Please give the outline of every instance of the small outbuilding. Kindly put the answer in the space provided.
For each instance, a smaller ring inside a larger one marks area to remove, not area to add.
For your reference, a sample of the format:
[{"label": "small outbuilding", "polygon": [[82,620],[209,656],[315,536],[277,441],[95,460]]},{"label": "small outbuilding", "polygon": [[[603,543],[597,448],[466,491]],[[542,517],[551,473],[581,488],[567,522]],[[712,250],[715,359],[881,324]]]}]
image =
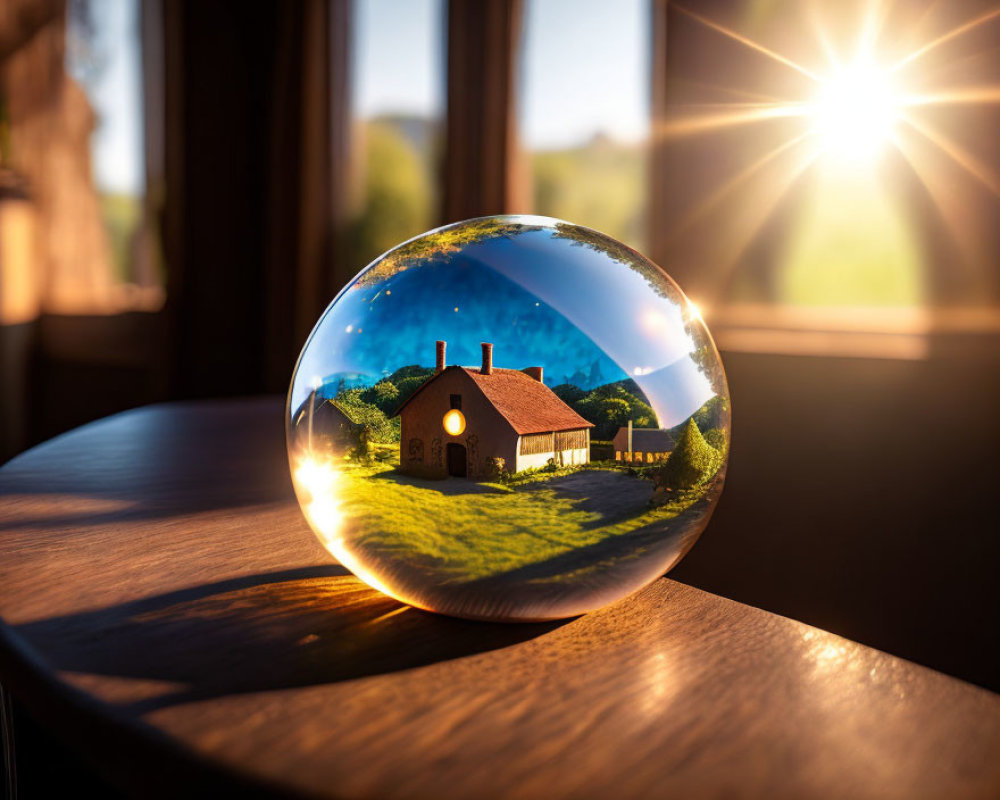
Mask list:
[{"label": "small outbuilding", "polygon": [[591,425],[544,385],[542,367],[530,367],[524,370],[493,368],[491,343],[482,343],[482,363],[479,369],[445,365],[446,342],[437,341],[436,372],[402,404],[397,413],[401,418],[400,467],[403,472],[430,478],[458,477],[483,478],[491,475],[497,459],[502,459],[504,468],[512,472],[546,465],[551,458],[560,465],[589,463]]},{"label": "small outbuilding", "polygon": [[620,427],[613,440],[613,447],[616,461],[635,463],[653,463],[660,460],[665,460],[673,449],[676,443],[670,431],[665,429],[635,428],[631,429],[631,448],[629,444],[629,427]]},{"label": "small outbuilding", "polygon": [[293,424],[296,438],[303,446],[345,447],[356,442],[362,426],[358,423],[335,401],[331,399],[318,398],[312,393],[294,415]]}]

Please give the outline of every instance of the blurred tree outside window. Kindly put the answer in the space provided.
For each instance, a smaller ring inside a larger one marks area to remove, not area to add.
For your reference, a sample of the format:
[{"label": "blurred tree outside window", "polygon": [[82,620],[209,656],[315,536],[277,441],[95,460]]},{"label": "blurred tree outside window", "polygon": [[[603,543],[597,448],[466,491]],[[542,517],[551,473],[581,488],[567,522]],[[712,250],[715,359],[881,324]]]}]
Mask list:
[{"label": "blurred tree outside window", "polygon": [[649,119],[650,43],[649,0],[623,0],[611,4],[597,0],[525,0],[520,72],[519,135],[523,150],[522,167],[529,190],[530,211],[586,225],[614,237],[641,251],[645,246]]},{"label": "blurred tree outside window", "polygon": [[438,222],[440,197],[439,165],[441,160],[445,85],[445,5],[443,0],[367,0],[353,6],[352,56],[353,162],[351,209],[347,256],[357,271],[386,250],[433,227]]},{"label": "blurred tree outside window", "polygon": [[91,118],[89,138],[90,173],[88,177],[104,229],[83,234],[83,221],[78,222],[82,235],[90,235],[107,262],[104,277],[115,289],[117,311],[127,308],[157,309],[163,302],[163,278],[154,220],[146,212],[145,132],[140,25],[140,0],[71,0],[67,4],[65,65],[67,74],[83,91]]}]

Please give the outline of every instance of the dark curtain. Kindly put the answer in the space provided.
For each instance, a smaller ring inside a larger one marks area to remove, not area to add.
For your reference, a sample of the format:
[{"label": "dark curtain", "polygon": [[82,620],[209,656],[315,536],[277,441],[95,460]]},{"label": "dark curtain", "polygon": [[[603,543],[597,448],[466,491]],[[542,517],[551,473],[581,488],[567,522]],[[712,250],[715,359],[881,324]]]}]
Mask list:
[{"label": "dark curtain", "polygon": [[448,35],[448,106],[444,185],[444,218],[449,222],[491,214],[525,211],[521,195],[520,171],[517,161],[516,121],[516,52],[521,29],[522,7],[520,0],[452,0],[449,4]]},{"label": "dark curtain", "polygon": [[[350,0],[258,3],[244,6],[181,0],[163,4],[165,139],[165,204],[163,225],[168,276],[169,396],[185,398],[285,391],[298,352],[322,310],[360,267],[344,257],[351,150],[351,116],[348,76],[350,52]],[[518,209],[514,100],[515,51],[520,30],[520,0],[454,0],[449,4],[447,145],[443,177],[445,222]]]},{"label": "dark curtain", "polygon": [[199,397],[285,391],[297,354],[319,314],[353,270],[337,257],[348,159],[347,50],[349,3],[345,0],[286,3],[274,1],[237,6],[222,3],[178,2],[164,3],[165,139],[166,199],[164,213],[170,355],[169,394],[175,397]]}]

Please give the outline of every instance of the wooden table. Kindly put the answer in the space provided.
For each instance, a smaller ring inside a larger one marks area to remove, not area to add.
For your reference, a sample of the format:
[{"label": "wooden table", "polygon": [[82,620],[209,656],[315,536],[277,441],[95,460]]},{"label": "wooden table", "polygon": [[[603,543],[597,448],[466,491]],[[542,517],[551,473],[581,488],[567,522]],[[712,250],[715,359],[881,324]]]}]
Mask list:
[{"label": "wooden table", "polygon": [[251,794],[276,792],[345,797],[880,797],[997,797],[1000,793],[1000,697],[848,640],[665,579],[603,611],[559,624],[491,625],[442,618],[407,608],[369,589],[336,565],[308,529],[292,496],[285,459],[280,400],[264,399],[162,406],[132,411],[82,428],[24,454],[0,470],[0,678],[42,724],[91,761],[108,779],[136,794],[176,795],[196,785],[208,793],[235,786]]}]

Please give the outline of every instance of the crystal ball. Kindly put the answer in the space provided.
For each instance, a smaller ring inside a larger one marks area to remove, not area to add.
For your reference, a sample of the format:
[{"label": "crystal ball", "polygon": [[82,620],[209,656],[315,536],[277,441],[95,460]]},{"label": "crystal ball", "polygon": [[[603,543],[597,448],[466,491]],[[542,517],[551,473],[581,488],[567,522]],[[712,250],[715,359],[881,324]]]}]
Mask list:
[{"label": "crystal ball", "polygon": [[409,240],[374,260],[343,289],[324,312],[298,359],[286,406],[287,445],[295,492],[309,525],[332,555],[361,580],[400,601],[422,609],[470,619],[539,621],[578,615],[622,598],[662,575],[681,559],[705,528],[723,487],[730,439],[730,399],[719,354],[696,308],[662,270],[636,251],[594,230],[554,219],[530,216],[494,216],[448,225]]}]

